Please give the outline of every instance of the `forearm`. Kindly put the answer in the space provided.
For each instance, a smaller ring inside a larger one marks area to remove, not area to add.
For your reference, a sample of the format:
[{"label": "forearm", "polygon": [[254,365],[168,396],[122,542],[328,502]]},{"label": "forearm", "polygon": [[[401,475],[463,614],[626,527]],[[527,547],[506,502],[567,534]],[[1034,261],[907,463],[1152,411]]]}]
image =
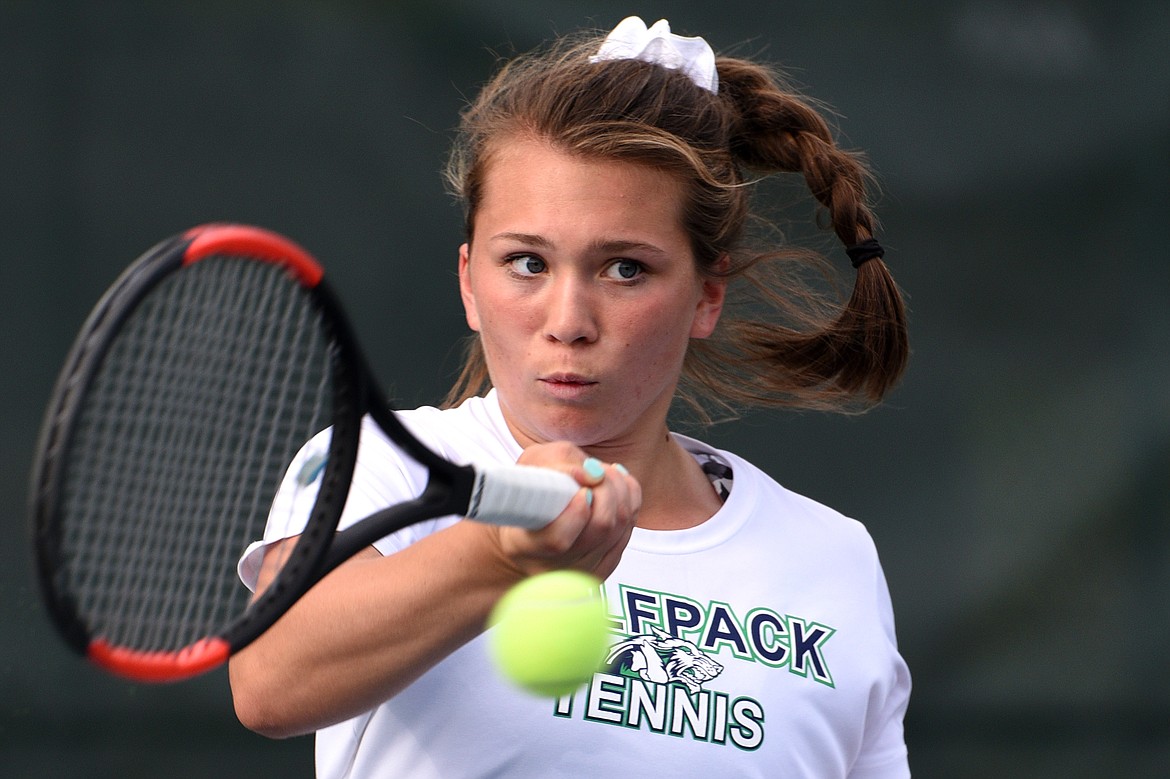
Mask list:
[{"label": "forearm", "polygon": [[489,529],[464,521],[385,558],[371,550],[331,572],[268,631],[230,661],[230,677],[238,717],[247,727],[269,736],[283,737],[307,733],[367,711],[405,688],[437,662],[479,634],[494,603],[521,575],[501,558]]},{"label": "forearm", "polygon": [[[556,521],[536,532],[463,520],[385,558],[371,549],[334,570],[303,597],[283,618],[231,661],[230,674],[237,715],[245,726],[274,738],[307,733],[363,713],[397,694],[438,662],[482,632],[491,609],[507,590],[527,575],[550,569],[577,568],[605,579],[616,566],[632,532],[641,502],[640,485],[626,472],[606,468],[602,475],[582,472],[583,452],[573,446],[557,444],[531,447],[520,460],[536,465],[560,465],[590,490],[582,489]],[[264,560],[257,590],[263,590],[276,574],[283,551],[275,548]]]}]

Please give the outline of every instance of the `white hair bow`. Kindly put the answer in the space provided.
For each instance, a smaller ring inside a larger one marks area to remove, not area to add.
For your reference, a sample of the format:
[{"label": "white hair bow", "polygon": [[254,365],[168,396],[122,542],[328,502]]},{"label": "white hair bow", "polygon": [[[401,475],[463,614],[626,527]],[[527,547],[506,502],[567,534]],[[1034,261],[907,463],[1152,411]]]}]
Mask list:
[{"label": "white hair bow", "polygon": [[714,93],[718,92],[718,79],[715,63],[715,55],[709,44],[701,37],[688,37],[671,34],[668,21],[662,18],[648,29],[640,17],[631,16],[619,23],[607,37],[596,54],[590,58],[591,62],[611,60],[632,59],[658,64],[670,69],[680,70],[699,86]]}]

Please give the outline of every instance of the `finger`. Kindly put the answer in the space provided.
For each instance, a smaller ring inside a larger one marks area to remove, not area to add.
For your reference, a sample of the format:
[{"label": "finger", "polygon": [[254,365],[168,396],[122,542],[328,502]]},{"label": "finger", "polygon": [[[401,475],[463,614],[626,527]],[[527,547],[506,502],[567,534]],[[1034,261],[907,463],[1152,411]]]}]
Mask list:
[{"label": "finger", "polygon": [[[598,485],[604,480],[607,468],[603,462],[594,457],[587,457],[579,466],[579,474],[575,474],[575,478],[578,478],[579,483],[594,485]],[[574,471],[578,470],[574,467]]]},{"label": "finger", "polygon": [[614,464],[612,468],[622,476],[621,482],[626,488],[626,498],[629,511],[636,517],[637,514],[641,507],[643,493],[640,483],[630,473],[625,467],[620,464]]},{"label": "finger", "polygon": [[500,534],[504,549],[522,568],[533,563],[541,568],[552,567],[566,567],[582,555],[582,551],[576,548],[581,542],[582,536],[591,521],[594,496],[592,488],[581,487],[565,509],[554,521],[542,528],[531,530],[515,527],[500,527]]},{"label": "finger", "polygon": [[582,485],[591,486],[598,484],[605,478],[606,465],[598,459],[590,456],[574,445],[567,442],[553,442],[555,443],[533,445],[525,449],[518,459],[517,463],[556,469],[567,473]]},{"label": "finger", "polygon": [[[582,457],[581,459],[573,460],[564,463],[558,467],[571,476],[580,484],[587,486],[596,486],[604,480],[608,469],[606,464],[594,457]],[[558,466],[545,466],[549,468]]]},{"label": "finger", "polygon": [[636,519],[637,513],[641,506],[642,493],[640,484],[621,463],[613,463],[607,467],[606,483],[612,490],[613,496],[616,502],[618,519],[623,523]]},{"label": "finger", "polygon": [[575,543],[585,549],[607,549],[622,539],[634,526],[640,506],[640,488],[630,476],[611,466],[602,483],[593,488],[593,499],[589,522],[582,529]]}]

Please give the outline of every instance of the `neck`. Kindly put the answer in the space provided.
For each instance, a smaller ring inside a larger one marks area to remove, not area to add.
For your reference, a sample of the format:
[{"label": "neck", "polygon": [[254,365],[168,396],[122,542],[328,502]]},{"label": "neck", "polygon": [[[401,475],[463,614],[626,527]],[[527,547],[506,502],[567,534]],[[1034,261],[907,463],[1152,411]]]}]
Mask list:
[{"label": "neck", "polygon": [[643,446],[605,446],[585,447],[589,454],[607,462],[614,462],[623,464],[639,482],[643,491],[643,502],[637,524],[641,528],[653,530],[678,530],[698,526],[715,514],[722,505],[709,480],[697,462],[669,433],[664,426],[660,436]]},{"label": "neck", "polygon": [[[665,403],[655,421],[649,421],[656,415],[648,415],[644,422],[621,436],[584,445],[582,449],[589,455],[608,463],[621,463],[637,479],[642,488],[643,500],[637,524],[641,528],[655,530],[680,530],[703,524],[723,506],[706,475],[696,461],[671,435],[666,425],[667,407]],[[543,439],[528,434],[513,422],[504,399],[500,398],[501,409],[506,423],[515,440],[524,448]]]}]

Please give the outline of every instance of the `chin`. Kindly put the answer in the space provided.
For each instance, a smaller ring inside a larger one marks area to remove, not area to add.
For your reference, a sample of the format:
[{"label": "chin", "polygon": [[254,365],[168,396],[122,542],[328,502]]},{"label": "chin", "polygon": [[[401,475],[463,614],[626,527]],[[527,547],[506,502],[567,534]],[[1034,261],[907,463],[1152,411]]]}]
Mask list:
[{"label": "chin", "polygon": [[523,428],[532,432],[529,437],[536,441],[543,442],[566,441],[583,448],[600,444],[613,438],[617,431],[613,425],[614,419],[599,419],[599,413],[585,411],[578,409],[558,409],[549,413],[541,414],[538,418],[527,420],[531,423]]},{"label": "chin", "polygon": [[[501,394],[501,402],[510,427],[520,442],[541,443],[566,441],[582,448],[601,446],[629,440],[638,430],[646,427],[645,423],[648,418],[656,415],[653,407],[634,407],[630,402],[618,403],[611,398],[604,399],[596,398],[594,403],[584,404],[557,402],[549,402],[545,399],[531,404],[507,404]],[[665,424],[665,411],[660,424]]]}]

